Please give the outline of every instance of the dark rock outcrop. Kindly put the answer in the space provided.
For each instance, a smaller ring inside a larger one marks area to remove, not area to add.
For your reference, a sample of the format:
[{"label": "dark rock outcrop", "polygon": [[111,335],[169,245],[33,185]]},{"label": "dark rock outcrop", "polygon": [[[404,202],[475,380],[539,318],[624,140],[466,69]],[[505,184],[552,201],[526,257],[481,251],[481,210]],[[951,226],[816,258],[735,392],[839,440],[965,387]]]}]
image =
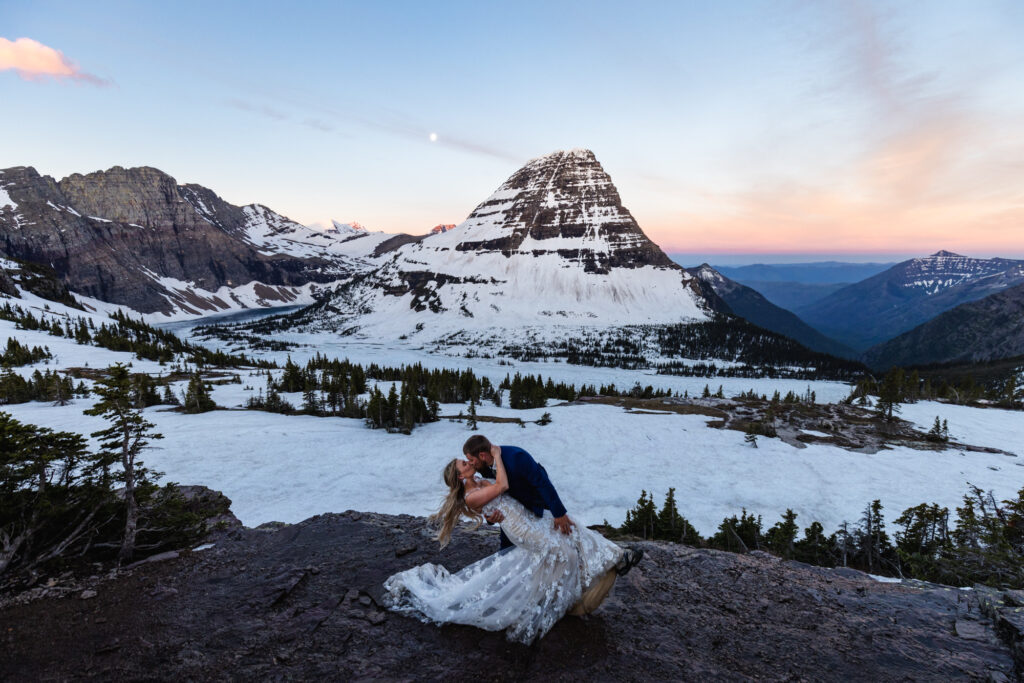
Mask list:
[{"label": "dark rock outcrop", "polygon": [[214,548],[146,564],[65,599],[44,599],[0,609],[0,677],[6,680],[269,680],[439,679],[450,680],[1009,680],[1015,675],[1011,650],[997,636],[975,593],[928,585],[915,587],[878,583],[856,571],[819,569],[762,554],[738,555],[658,543],[642,543],[647,557],[623,580],[599,612],[584,619],[567,617],[533,647],[511,644],[501,635],[463,626],[434,626],[385,611],[381,585],[388,575],[423,562],[439,562],[454,570],[497,550],[495,530],[460,531],[449,548],[440,552],[419,518],[348,512],[315,517],[297,525],[240,531]]},{"label": "dark rock outcrop", "polygon": [[30,292],[42,298],[76,308],[81,307],[51,268],[41,265],[10,259],[0,258],[0,292],[10,297],[19,297],[19,288],[24,291]]},{"label": "dark rock outcrop", "polygon": [[249,230],[265,235],[302,228],[258,204],[239,208],[224,201],[212,191],[197,185],[178,185],[174,179],[159,170],[146,167],[126,169],[119,167],[86,175],[74,174],[58,182],[28,166],[0,170],[0,187],[14,203],[0,208],[0,255],[52,267],[66,286],[74,292],[147,312],[169,311],[176,307],[187,312],[218,311],[229,304],[201,298],[161,282],[159,278],[171,278],[214,293],[221,286],[235,287],[255,281],[265,284],[264,297],[286,303],[295,293],[287,288],[314,282],[329,282],[347,273],[343,260],[275,253],[250,239]]}]

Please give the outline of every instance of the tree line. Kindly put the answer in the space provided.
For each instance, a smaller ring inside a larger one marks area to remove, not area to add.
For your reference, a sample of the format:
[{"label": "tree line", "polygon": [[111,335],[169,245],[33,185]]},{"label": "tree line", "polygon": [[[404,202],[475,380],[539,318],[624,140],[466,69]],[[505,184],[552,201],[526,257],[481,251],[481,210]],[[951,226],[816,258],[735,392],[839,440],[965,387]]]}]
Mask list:
[{"label": "tree line", "polygon": [[1024,488],[1012,499],[997,501],[994,495],[970,484],[953,519],[948,508],[925,503],[904,510],[894,521],[895,531],[891,537],[887,531],[880,499],[867,504],[857,525],[845,522],[827,536],[821,523],[814,521],[800,533],[796,512],[788,508],[777,523],[766,529],[762,517],[745,510],[724,519],[712,536],[703,537],[678,510],[674,488],[670,488],[659,511],[652,494],[644,491],[617,531],[642,538],[668,541],[735,552],[766,551],[783,558],[823,567],[850,567],[874,574],[911,578],[958,586],[980,583],[997,587],[1024,588]]},{"label": "tree line", "polygon": [[972,375],[962,376],[959,381],[938,380],[934,382],[930,376],[922,376],[919,370],[897,367],[889,370],[879,379],[869,375],[862,378],[854,384],[850,394],[844,401],[849,404],[855,403],[866,404],[870,395],[876,397],[876,409],[880,415],[890,420],[899,412],[901,403],[914,403],[920,400],[939,400],[964,405],[975,404],[983,400],[1006,409],[1024,409],[1024,382],[1019,382],[1016,373],[1010,373],[1003,379],[986,385],[976,382]]},{"label": "tree line", "polygon": [[0,318],[14,322],[20,329],[42,331],[54,336],[67,338],[83,345],[93,345],[112,350],[134,353],[137,358],[165,363],[172,362],[177,355],[185,356],[198,365],[217,367],[251,366],[256,367],[277,367],[273,362],[253,359],[243,354],[230,354],[183,341],[172,332],[159,329],[140,320],[130,318],[119,310],[110,315],[111,321],[97,326],[93,319],[80,316],[35,315],[30,311],[8,301],[0,309]]},{"label": "tree line", "polygon": [[[787,378],[814,380],[852,381],[868,373],[868,368],[861,363],[810,350],[788,337],[766,330],[741,319],[717,316],[709,321],[663,325],[637,325],[620,328],[607,334],[543,344],[510,344],[503,346],[499,354],[524,361],[563,360],[570,364],[627,369],[656,369],[663,374],[706,377]],[[655,362],[648,361],[649,355],[687,360]]]},{"label": "tree line", "polygon": [[[537,375],[510,373],[496,386],[488,377],[476,375],[472,369],[427,369],[420,363],[398,366],[384,366],[374,363],[365,366],[346,360],[330,359],[318,353],[302,367],[289,357],[278,375],[268,370],[258,373],[266,377],[265,386],[247,401],[246,408],[282,413],[361,418],[372,428],[410,434],[416,426],[440,420],[440,404],[469,403],[474,415],[478,406],[487,401],[500,408],[506,400],[512,409],[543,408],[549,400],[573,401],[583,396],[626,396],[638,398],[653,398],[671,396],[671,391],[638,384],[627,390],[621,390],[613,384],[576,386]],[[301,405],[296,406],[281,394],[302,393]],[[378,385],[370,386],[369,381],[393,383],[385,393]]]}]

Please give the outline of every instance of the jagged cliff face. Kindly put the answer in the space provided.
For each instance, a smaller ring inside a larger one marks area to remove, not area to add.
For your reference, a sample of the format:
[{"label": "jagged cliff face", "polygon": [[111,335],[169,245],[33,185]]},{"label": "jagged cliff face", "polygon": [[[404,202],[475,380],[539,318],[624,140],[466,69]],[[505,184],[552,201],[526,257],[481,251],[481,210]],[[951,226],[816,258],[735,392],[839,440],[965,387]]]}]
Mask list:
[{"label": "jagged cliff face", "polygon": [[384,253],[381,267],[340,289],[334,297],[305,318],[311,326],[383,336],[419,335],[434,339],[467,330],[488,330],[685,322],[703,319],[721,303],[710,290],[668,258],[642,231],[623,205],[612,182],[590,150],[560,151],[531,161],[515,173],[454,229],[433,233]]},{"label": "jagged cliff face", "polygon": [[196,185],[179,185],[168,175],[154,168],[119,168],[83,175],[76,174],[57,182],[27,166],[0,170],[0,255],[51,266],[73,292],[104,301],[124,305],[139,311],[196,314],[256,305],[278,305],[308,298],[310,284],[332,282],[349,275],[360,267],[331,235],[314,232],[258,204],[240,207],[227,203],[209,189]]}]

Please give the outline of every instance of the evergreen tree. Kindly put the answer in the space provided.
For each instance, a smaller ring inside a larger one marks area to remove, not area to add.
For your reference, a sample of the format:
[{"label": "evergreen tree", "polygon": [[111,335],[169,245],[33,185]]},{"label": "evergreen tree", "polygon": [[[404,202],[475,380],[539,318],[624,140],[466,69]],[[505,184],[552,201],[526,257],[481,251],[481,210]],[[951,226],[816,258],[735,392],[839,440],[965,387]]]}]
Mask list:
[{"label": "evergreen tree", "polygon": [[202,379],[198,369],[192,375],[186,390],[183,402],[183,409],[185,413],[195,414],[209,411],[215,409],[217,406],[209,394],[209,389]]},{"label": "evergreen tree", "polygon": [[657,527],[658,515],[652,496],[643,490],[637,504],[631,511],[627,511],[626,521],[621,528],[621,532],[643,537],[644,539],[653,538]]},{"label": "evergreen tree", "polygon": [[804,530],[804,537],[795,543],[793,559],[817,566],[835,566],[830,550],[829,540],[825,537],[822,525],[816,521]]},{"label": "evergreen tree", "polygon": [[795,554],[795,545],[799,528],[796,522],[796,513],[791,509],[787,509],[783,515],[782,520],[769,529],[766,535],[766,542],[770,550],[774,553],[788,559],[792,559]]},{"label": "evergreen tree", "polygon": [[468,413],[467,425],[470,430],[476,431],[478,428],[477,421],[477,417],[476,406],[475,401],[471,400],[470,403]]},{"label": "evergreen tree", "polygon": [[138,457],[150,440],[164,438],[153,431],[154,425],[143,418],[142,413],[133,407],[131,378],[126,367],[120,363],[108,368],[106,377],[97,381],[94,391],[100,397],[93,407],[84,411],[88,415],[102,415],[110,424],[109,428],[92,433],[92,437],[101,439],[102,464],[106,476],[110,476],[108,463],[120,461],[121,470],[117,476],[118,481],[124,482],[125,530],[118,558],[121,563],[130,561],[135,549],[138,519],[138,503],[135,492],[139,486],[146,483],[150,474]]},{"label": "evergreen tree", "polygon": [[902,368],[895,368],[887,373],[878,390],[878,399],[876,403],[876,410],[879,416],[890,422],[895,419],[895,414],[901,412],[900,403],[902,398],[904,379],[904,372]]},{"label": "evergreen tree", "polygon": [[943,425],[938,416],[936,416],[933,426],[926,435],[926,440],[937,442],[944,442],[948,441],[948,432],[943,430]]},{"label": "evergreen tree", "polygon": [[172,390],[170,383],[164,384],[164,390],[161,399],[161,403],[165,405],[179,405],[179,401]]}]

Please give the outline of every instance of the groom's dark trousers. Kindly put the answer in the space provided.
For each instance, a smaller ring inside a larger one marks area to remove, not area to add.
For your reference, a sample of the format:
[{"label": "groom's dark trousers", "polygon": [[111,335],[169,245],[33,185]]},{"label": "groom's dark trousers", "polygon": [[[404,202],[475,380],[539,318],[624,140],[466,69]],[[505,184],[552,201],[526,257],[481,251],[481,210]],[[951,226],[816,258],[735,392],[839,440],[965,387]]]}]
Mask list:
[{"label": "groom's dark trousers", "polygon": [[[537,463],[529,453],[521,448],[513,446],[500,446],[502,459],[505,467],[509,482],[508,494],[521,503],[538,517],[542,516],[545,509],[549,509],[555,518],[565,515],[566,510],[542,465]],[[501,551],[513,545],[502,530],[501,537]],[[484,476],[491,478],[496,476],[492,468],[487,468],[479,472]]]}]

